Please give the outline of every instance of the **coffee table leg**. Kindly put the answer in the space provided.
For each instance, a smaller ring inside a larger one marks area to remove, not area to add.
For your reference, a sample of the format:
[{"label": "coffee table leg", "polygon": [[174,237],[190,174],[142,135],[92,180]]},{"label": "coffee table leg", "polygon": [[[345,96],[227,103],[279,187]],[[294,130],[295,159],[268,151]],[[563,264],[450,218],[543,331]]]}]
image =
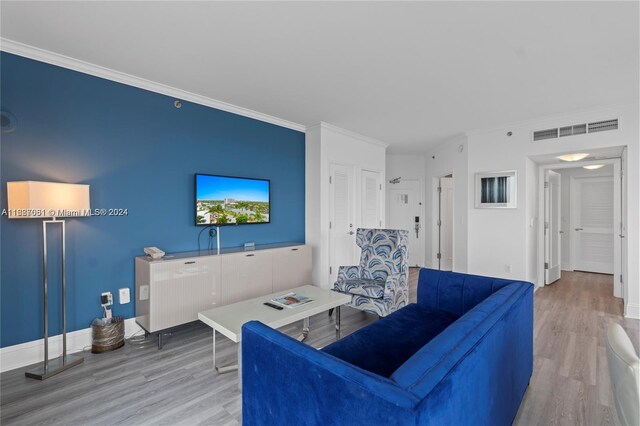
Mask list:
[{"label": "coffee table leg", "polygon": [[216,369],[216,332],[214,328],[213,333],[213,366],[214,372]]},{"label": "coffee table leg", "polygon": [[341,336],[340,331],[341,324],[340,326],[341,318],[341,308],[342,307],[338,306],[335,308],[336,318],[336,323],[335,327],[336,331],[336,340],[339,340]]},{"label": "coffee table leg", "polygon": [[303,323],[302,334],[298,336],[297,340],[302,342],[306,339],[309,333],[310,325],[310,321],[309,317],[303,319]]},{"label": "coffee table leg", "polygon": [[[239,369],[239,365],[238,364],[234,364],[226,366],[218,367],[216,364],[216,332],[217,331],[213,330],[213,363],[214,371],[216,371],[221,374],[237,370]],[[238,352],[240,355],[240,344],[239,346]],[[240,358],[239,361],[240,363]]]}]

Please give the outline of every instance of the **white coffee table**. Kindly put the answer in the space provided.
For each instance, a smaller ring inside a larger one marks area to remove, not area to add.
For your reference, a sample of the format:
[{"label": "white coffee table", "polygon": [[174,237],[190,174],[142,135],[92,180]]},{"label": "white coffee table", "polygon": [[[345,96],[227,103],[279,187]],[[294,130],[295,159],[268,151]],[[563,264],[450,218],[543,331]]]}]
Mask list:
[{"label": "white coffee table", "polygon": [[[205,311],[198,314],[198,318],[213,329],[213,365],[218,374],[236,370],[241,374],[241,331],[242,325],[249,321],[256,320],[261,322],[272,328],[278,328],[302,320],[303,324],[302,334],[298,340],[304,340],[309,332],[309,317],[335,308],[336,328],[336,339],[340,339],[340,306],[351,301],[351,296],[309,285],[304,286],[227,305]],[[216,366],[216,331],[238,344],[238,365],[220,367]],[[290,292],[293,292],[311,298],[312,302],[293,308],[284,308],[280,310],[264,305],[264,303]]]}]

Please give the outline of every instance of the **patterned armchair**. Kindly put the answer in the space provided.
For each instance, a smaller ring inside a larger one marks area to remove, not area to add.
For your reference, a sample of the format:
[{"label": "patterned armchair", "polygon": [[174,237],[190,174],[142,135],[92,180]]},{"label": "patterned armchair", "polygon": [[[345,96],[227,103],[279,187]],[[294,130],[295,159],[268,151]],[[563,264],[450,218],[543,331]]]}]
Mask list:
[{"label": "patterned armchair", "polygon": [[350,306],[383,317],[408,304],[408,268],[407,261],[408,231],[402,230],[378,229],[364,229],[358,228],[356,243],[362,250],[359,266],[339,266],[337,281],[334,285],[334,291],[352,295]]}]

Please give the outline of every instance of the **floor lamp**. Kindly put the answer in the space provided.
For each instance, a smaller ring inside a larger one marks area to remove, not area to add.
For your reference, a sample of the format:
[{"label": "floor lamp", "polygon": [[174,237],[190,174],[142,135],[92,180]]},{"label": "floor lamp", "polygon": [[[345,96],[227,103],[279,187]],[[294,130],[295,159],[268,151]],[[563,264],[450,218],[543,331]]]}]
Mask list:
[{"label": "floor lamp", "polygon": [[[44,314],[44,360],[41,366],[24,374],[28,377],[43,380],[83,362],[84,358],[80,355],[67,355],[66,334],[67,327],[66,308],[66,272],[65,221],[59,218],[90,216],[90,206],[89,185],[28,181],[7,182],[8,214],[9,219],[43,219],[43,266]],[[61,225],[61,253],[62,257],[61,274],[62,325],[62,355],[53,359],[49,359],[49,337],[47,255],[47,230],[50,225]]]}]

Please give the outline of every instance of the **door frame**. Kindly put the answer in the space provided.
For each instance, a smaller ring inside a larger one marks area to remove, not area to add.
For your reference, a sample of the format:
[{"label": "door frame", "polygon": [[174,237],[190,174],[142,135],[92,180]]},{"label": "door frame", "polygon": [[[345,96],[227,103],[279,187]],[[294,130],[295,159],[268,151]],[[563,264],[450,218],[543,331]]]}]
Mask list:
[{"label": "door frame", "polygon": [[[562,162],[551,164],[539,165],[538,172],[538,218],[544,218],[545,208],[544,180],[545,176],[545,170],[552,169],[563,169],[578,168],[587,165],[603,164],[606,165],[613,165],[614,205],[614,272],[613,277],[614,285],[613,296],[623,298],[626,307],[626,295],[628,294],[627,283],[622,283],[621,280],[622,271],[621,266],[622,240],[620,231],[622,224],[622,216],[621,201],[622,193],[621,162],[620,158],[574,162]],[[544,267],[545,251],[544,222],[542,226],[538,226],[538,251],[537,255],[538,261],[537,287],[544,287],[544,281],[545,271]]]},{"label": "door frame", "polygon": [[[398,184],[386,184],[387,190],[386,189],[387,200],[390,200],[390,190],[395,189],[403,190],[416,188],[406,185],[406,183],[417,184],[417,195],[419,202],[420,209],[419,210],[419,214],[421,226],[421,232],[418,240],[418,244],[421,250],[421,254],[418,258],[418,267],[425,267],[425,246],[426,248],[425,233],[426,229],[425,218],[424,187],[422,179],[406,179],[402,178]],[[390,207],[387,202],[387,213],[390,218]],[[408,231],[413,233],[413,228]],[[412,267],[416,265],[409,265]]]},{"label": "door frame", "polygon": [[432,177],[432,205],[431,228],[431,264],[433,269],[439,269],[439,264],[437,255],[440,249],[439,239],[440,231],[438,225],[440,206],[440,194],[438,190],[440,183],[440,179],[451,175],[454,180],[452,202],[452,271],[456,271],[456,258],[455,254],[456,232],[456,211],[455,194],[456,188],[454,171],[450,170],[438,176]]}]

